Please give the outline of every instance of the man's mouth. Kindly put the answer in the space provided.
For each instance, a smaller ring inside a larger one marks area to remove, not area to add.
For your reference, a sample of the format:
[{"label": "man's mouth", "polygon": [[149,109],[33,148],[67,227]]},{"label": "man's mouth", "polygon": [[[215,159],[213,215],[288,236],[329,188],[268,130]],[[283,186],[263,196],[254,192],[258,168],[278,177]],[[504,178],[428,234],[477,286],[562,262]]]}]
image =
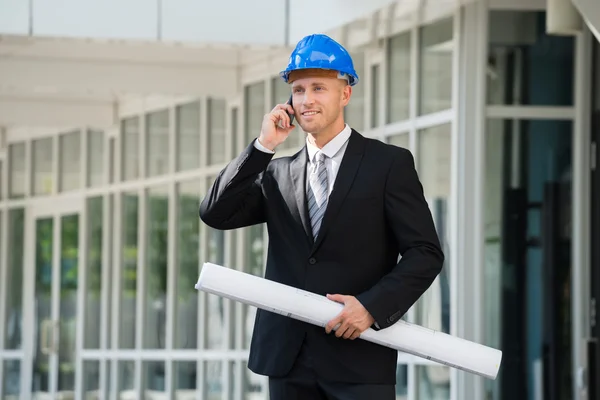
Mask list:
[{"label": "man's mouth", "polygon": [[310,116],[315,115],[319,112],[317,111],[306,111],[301,114],[304,116]]}]

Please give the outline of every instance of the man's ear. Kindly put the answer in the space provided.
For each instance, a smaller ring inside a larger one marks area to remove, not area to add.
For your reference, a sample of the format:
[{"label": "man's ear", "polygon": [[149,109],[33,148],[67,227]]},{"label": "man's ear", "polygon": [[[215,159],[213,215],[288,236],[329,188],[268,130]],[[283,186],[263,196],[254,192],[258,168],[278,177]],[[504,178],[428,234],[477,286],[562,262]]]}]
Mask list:
[{"label": "man's ear", "polygon": [[351,86],[347,84],[342,89],[342,99],[344,106],[347,105],[351,97],[352,92],[352,88]]}]

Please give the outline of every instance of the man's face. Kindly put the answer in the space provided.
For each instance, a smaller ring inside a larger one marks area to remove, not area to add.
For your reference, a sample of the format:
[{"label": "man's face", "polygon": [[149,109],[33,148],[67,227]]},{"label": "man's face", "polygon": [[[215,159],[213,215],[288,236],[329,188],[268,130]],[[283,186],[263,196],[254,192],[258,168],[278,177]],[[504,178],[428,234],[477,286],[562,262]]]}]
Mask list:
[{"label": "man's face", "polygon": [[305,132],[315,135],[325,130],[331,126],[336,122],[343,121],[343,109],[348,104],[351,93],[351,88],[346,81],[337,78],[337,74],[317,73],[312,73],[309,71],[304,71],[296,75],[292,83],[293,103],[296,118],[299,124]]}]

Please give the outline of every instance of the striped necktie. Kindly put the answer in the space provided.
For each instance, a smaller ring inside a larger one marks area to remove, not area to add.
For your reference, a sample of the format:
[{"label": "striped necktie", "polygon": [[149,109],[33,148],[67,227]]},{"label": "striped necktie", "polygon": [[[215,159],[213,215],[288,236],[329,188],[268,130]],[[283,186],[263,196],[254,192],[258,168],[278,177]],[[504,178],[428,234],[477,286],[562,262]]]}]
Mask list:
[{"label": "striped necktie", "polygon": [[319,233],[321,222],[327,206],[328,188],[328,184],[327,173],[325,163],[325,155],[319,151],[315,156],[315,160],[312,166],[312,171],[309,177],[308,198],[308,205],[313,233],[313,237],[316,239]]}]

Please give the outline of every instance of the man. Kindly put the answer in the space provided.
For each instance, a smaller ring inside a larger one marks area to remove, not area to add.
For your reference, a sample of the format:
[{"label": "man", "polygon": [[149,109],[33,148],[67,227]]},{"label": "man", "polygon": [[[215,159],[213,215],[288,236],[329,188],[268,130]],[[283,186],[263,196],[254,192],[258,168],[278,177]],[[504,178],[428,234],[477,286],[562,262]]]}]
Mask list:
[{"label": "man", "polygon": [[[327,296],[332,300],[344,304],[343,311],[324,328],[258,309],[252,340],[248,367],[254,372],[269,376],[269,389],[272,400],[315,399],[395,399],[397,351],[362,340],[355,340],[367,328],[384,329],[397,322],[427,289],[441,270],[444,258],[410,151],[364,137],[344,123],[343,110],[351,99],[352,87],[359,81],[350,56],[342,46],[325,35],[310,35],[299,42],[282,76],[291,86],[293,104],[280,104],[264,117],[259,136],[220,173],[200,207],[200,216],[207,225],[219,229],[233,229],[265,222],[270,236],[265,278]],[[290,122],[289,112],[307,134],[305,146],[293,156],[273,159],[274,152],[296,126]]]}]

